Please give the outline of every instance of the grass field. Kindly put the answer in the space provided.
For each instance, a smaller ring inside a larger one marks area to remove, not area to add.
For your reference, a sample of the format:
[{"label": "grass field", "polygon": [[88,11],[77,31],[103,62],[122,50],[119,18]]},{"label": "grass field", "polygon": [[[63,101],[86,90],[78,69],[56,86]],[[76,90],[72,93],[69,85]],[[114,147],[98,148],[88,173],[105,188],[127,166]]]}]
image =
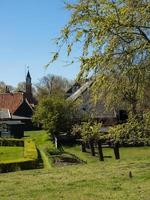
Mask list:
[{"label": "grass field", "polygon": [[[104,162],[99,162],[97,157],[91,157],[90,154],[81,152],[79,147],[77,145],[76,147],[66,148],[64,150],[76,155],[83,160],[87,162],[86,164],[79,164],[70,166],[52,167],[49,169],[45,169],[24,171],[14,172],[15,173],[0,174],[0,200],[27,200],[25,199],[34,200],[103,200],[150,200],[150,147],[140,148],[121,148],[121,160],[117,161],[114,158],[113,153],[111,149],[105,149],[104,153],[106,157]],[[133,176],[132,178],[129,178],[129,171],[131,171]],[[37,137],[41,132],[37,133],[36,131]],[[31,135],[34,137],[34,134]]]},{"label": "grass field", "polygon": [[0,163],[2,162],[15,160],[19,159],[23,157],[23,147],[13,147],[5,146],[7,147],[0,146]]}]

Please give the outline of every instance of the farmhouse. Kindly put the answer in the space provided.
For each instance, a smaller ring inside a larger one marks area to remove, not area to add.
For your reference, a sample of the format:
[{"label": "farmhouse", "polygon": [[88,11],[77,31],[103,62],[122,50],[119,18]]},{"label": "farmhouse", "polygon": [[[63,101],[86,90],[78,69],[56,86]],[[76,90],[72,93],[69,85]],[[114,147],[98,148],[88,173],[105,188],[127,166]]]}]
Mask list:
[{"label": "farmhouse", "polygon": [[91,97],[91,87],[93,83],[93,81],[91,80],[87,80],[83,85],[75,84],[73,85],[71,89],[68,90],[67,94],[68,98],[67,99],[79,103],[77,103],[80,115],[79,117],[80,119],[80,116],[86,115],[92,119],[96,119],[97,121],[102,122],[104,126],[110,126],[116,124],[120,121],[123,121],[127,119],[127,114],[125,110],[116,108],[117,109],[113,109],[106,111],[105,107],[104,102],[103,100],[97,101],[99,102],[94,103]]},{"label": "farmhouse", "polygon": [[35,102],[35,100],[33,97],[32,92],[32,88],[31,77],[29,71],[28,72],[26,76],[26,88],[25,92],[22,91],[11,93],[7,87],[6,88],[6,92],[0,94],[0,113],[1,113],[0,118],[1,122],[3,120],[17,120],[21,121],[26,124],[25,125],[26,129],[30,129],[29,128],[32,124],[31,119],[33,114]]}]

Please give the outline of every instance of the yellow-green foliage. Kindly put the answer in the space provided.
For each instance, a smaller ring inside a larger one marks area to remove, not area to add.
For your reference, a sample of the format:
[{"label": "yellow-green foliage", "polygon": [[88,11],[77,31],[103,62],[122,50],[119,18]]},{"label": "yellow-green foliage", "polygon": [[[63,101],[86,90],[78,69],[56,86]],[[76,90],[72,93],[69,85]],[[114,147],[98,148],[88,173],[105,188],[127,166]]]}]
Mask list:
[{"label": "yellow-green foliage", "polygon": [[148,127],[149,125],[149,115],[147,114],[146,116],[146,113],[143,117],[143,119],[137,119],[136,117],[132,117],[128,119],[127,123],[117,125],[109,129],[109,133],[110,137],[115,141],[113,142],[118,142],[121,144],[134,144],[132,145],[139,144],[143,144],[147,145],[150,144],[150,131]]},{"label": "yellow-green foliage", "polygon": [[32,159],[36,160],[38,157],[38,155],[35,144],[31,139],[25,139],[24,142],[24,158]]},{"label": "yellow-green foliage", "polygon": [[48,155],[53,152],[56,151],[56,150],[53,143],[50,140],[49,136],[47,132],[43,130],[39,130],[41,131],[29,131],[25,132],[25,134],[26,136],[31,138],[35,143],[41,155],[43,161],[44,167],[44,168],[49,169],[51,168],[51,161]]},{"label": "yellow-green foliage", "polygon": [[127,108],[132,110],[133,114],[137,110],[137,106],[142,108],[146,106],[149,108],[150,97],[148,92],[150,84],[150,72],[149,68],[150,64],[150,22],[149,15],[150,5],[149,0],[81,0],[79,1],[67,1],[66,9],[71,12],[70,19],[61,31],[60,36],[56,40],[56,44],[58,48],[57,52],[55,52],[52,58],[52,62],[59,58],[61,48],[64,54],[64,46],[68,55],[74,51],[74,46],[80,48],[75,58],[69,57],[72,59],[72,63],[79,59],[80,63],[80,70],[78,76],[81,80],[91,76],[93,76],[93,80],[94,84],[92,84],[94,100],[105,99],[104,102],[107,108],[120,105],[121,104],[127,104]]},{"label": "yellow-green foliage", "polygon": [[102,137],[101,130],[101,123],[93,122],[95,123],[86,122],[82,122],[81,125],[76,124],[76,125],[73,126],[72,134],[73,132],[73,134],[77,134],[80,135],[85,142],[89,142],[91,140],[96,141],[100,139],[102,139],[103,135]]}]

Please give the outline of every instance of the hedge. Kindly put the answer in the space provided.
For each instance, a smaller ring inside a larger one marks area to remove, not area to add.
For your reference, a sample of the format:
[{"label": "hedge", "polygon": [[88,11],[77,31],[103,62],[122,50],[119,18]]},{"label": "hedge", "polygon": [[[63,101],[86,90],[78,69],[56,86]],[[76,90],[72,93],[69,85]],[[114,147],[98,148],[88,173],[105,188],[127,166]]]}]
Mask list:
[{"label": "hedge", "polygon": [[24,158],[35,159],[39,158],[38,157],[38,155],[36,147],[34,142],[30,139],[25,139],[24,144]]},{"label": "hedge", "polygon": [[20,139],[16,139],[12,138],[14,139],[9,138],[9,139],[4,138],[0,138],[0,146],[22,146],[23,148],[24,144],[24,140]]},{"label": "hedge", "polygon": [[25,159],[21,161],[20,160],[15,162],[16,161],[9,163],[0,163],[0,173],[4,173],[9,172],[20,170],[35,169],[37,165],[37,160],[25,160]]},{"label": "hedge", "polygon": [[[6,144],[14,144],[11,146],[15,146],[14,143],[16,144],[18,143],[20,147],[21,142],[23,142],[24,150],[24,157],[21,159],[9,161],[1,162],[0,165],[0,173],[9,172],[19,170],[33,169],[36,168],[38,160],[38,153],[35,144],[31,139],[19,140],[12,139],[8,140],[5,139],[5,142],[3,139],[3,143]],[[8,145],[6,146],[10,146],[12,145]]]}]

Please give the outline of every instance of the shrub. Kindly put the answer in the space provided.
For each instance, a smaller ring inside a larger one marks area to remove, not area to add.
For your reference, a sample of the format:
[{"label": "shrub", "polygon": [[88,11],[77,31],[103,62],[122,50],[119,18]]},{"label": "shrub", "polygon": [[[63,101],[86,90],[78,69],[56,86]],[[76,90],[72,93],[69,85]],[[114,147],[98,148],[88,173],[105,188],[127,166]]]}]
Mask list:
[{"label": "shrub", "polygon": [[149,125],[149,115],[143,115],[143,118],[134,117],[130,117],[127,122],[127,123],[117,125],[109,129],[109,134],[110,138],[112,138],[115,143],[119,143],[122,145],[146,145],[150,144],[150,129],[148,129]]}]

